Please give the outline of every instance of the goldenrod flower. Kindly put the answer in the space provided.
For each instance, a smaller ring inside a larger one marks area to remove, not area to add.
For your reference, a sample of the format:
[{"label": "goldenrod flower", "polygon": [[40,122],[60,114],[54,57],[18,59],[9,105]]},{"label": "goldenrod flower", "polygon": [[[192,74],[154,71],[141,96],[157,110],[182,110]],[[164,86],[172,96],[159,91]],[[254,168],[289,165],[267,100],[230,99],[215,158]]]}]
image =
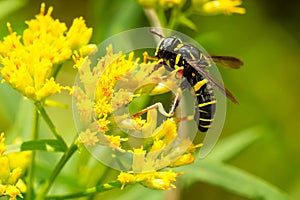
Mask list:
[{"label": "goldenrod flower", "polygon": [[0,135],[0,156],[2,156],[7,147],[8,146],[4,143],[5,141],[4,133],[2,132]]},{"label": "goldenrod flower", "polygon": [[22,93],[27,97],[35,101],[40,101],[53,94],[61,92],[61,90],[71,90],[70,88],[61,86],[54,80],[53,75],[56,66],[71,58],[73,52],[77,51],[87,53],[84,49],[90,39],[92,32],[92,28],[87,28],[82,17],[74,19],[73,23],[69,30],[69,32],[65,24],[56,19],[56,20],[51,17],[53,9],[51,6],[46,13],[45,8],[45,4],[42,3],[40,13],[36,17],[36,18],[26,22],[28,28],[24,30],[22,36],[17,35],[17,33],[13,32],[11,25],[7,24],[10,34],[4,38],[4,40],[0,42],[0,63],[2,64],[1,71],[3,80]]},{"label": "goldenrod flower", "polygon": [[151,146],[150,152],[153,152],[161,150],[165,148],[166,144],[163,140],[156,140],[152,143],[154,144]]},{"label": "goldenrod flower", "polygon": [[130,151],[132,154],[133,155],[132,168],[134,172],[139,172],[148,171],[149,169],[148,165],[147,167],[145,163],[145,156],[147,155],[147,151],[145,150],[143,146],[139,147],[141,148],[133,148],[133,151],[130,150]]},{"label": "goldenrod flower", "polygon": [[32,153],[31,151],[21,151],[23,152],[10,153],[6,155],[8,158],[10,162],[10,168],[12,168],[13,169],[18,167],[21,168],[23,173],[24,173],[27,168],[30,164]]},{"label": "goldenrod flower", "polygon": [[106,118],[107,114],[112,112],[112,107],[110,103],[110,98],[108,98],[112,95],[113,91],[112,88],[107,87],[106,89],[104,85],[103,89],[105,90],[103,90],[106,94],[108,96],[103,96],[102,98],[98,98],[98,99],[95,106],[95,111],[98,118]]},{"label": "goldenrod flower", "polygon": [[82,143],[87,146],[95,145],[99,140],[96,135],[98,133],[96,132],[91,132],[88,128],[85,132],[81,132],[79,135],[79,137]]},{"label": "goldenrod flower", "polygon": [[135,173],[137,174],[121,172],[117,179],[123,185],[122,187],[123,189],[125,185],[130,184],[139,183],[146,187],[153,189],[166,190],[168,190],[172,188],[176,188],[176,187],[173,183],[175,182],[177,177],[183,173],[181,172],[177,173],[170,170],[169,171],[165,171],[144,173]]},{"label": "goldenrod flower", "polygon": [[[6,145],[4,144],[5,138],[3,132],[0,136],[0,152],[1,150],[0,157],[0,196],[5,195],[11,197],[8,199],[12,200],[16,200],[17,196],[22,197],[21,191],[26,191],[26,186],[22,186],[22,182],[20,178],[23,173],[23,172],[27,166],[22,165],[18,166],[14,166],[18,161],[15,159],[20,159],[19,155],[23,153],[23,152],[18,153],[14,153],[13,155],[8,156],[4,156],[3,154],[6,148]],[[25,156],[24,160],[27,160]]]},{"label": "goldenrod flower", "polygon": [[[83,88],[75,87],[74,94],[75,99],[80,115],[87,113],[82,116],[89,116],[89,121],[92,117],[91,113],[88,113],[88,109],[94,113],[99,121],[102,125],[98,126],[103,130],[100,131],[107,130],[107,124],[109,124],[109,120],[106,120],[107,116],[111,114],[113,110],[118,108],[121,104],[126,103],[130,101],[130,94],[125,91],[121,90],[115,93],[114,94],[114,89],[116,82],[130,70],[137,66],[133,59],[133,54],[130,54],[128,59],[125,58],[125,55],[117,54],[113,54],[112,46],[107,47],[107,52],[106,56],[99,60],[98,65],[90,72],[90,66],[91,62],[85,59],[79,69],[80,81],[84,84]],[[99,79],[99,74],[102,76]],[[113,96],[118,97],[113,99]],[[93,105],[90,103],[93,102]]]},{"label": "goldenrod flower", "polygon": [[124,172],[121,172],[118,176],[117,180],[121,183],[122,183],[122,188],[120,189],[123,189],[126,184],[131,184],[135,183],[135,176],[132,174]]},{"label": "goldenrod flower", "polygon": [[[140,115],[133,117],[127,108],[135,105],[134,100],[144,95],[154,96],[172,91],[173,92],[180,87],[180,82],[176,76],[176,71],[169,72],[163,67],[156,69],[159,61],[152,61],[139,63],[140,59],[133,59],[134,54],[130,53],[127,55],[120,53],[113,53],[113,49],[111,45],[106,48],[106,54],[95,63],[89,58],[84,59],[79,67],[79,74],[78,81],[81,81],[74,87],[75,102],[81,118],[85,116],[89,119],[81,119],[82,126],[84,130],[80,133],[81,142],[93,151],[97,151],[97,145],[100,145],[111,152],[112,157],[110,163],[118,163],[121,171],[128,171],[128,173],[122,172],[117,179],[123,184],[123,188],[127,184],[138,183],[150,188],[165,190],[173,187],[177,176],[181,174],[170,171],[167,172],[159,171],[167,167],[172,167],[189,164],[193,162],[194,158],[192,154],[197,145],[189,148],[192,143],[190,136],[184,137],[185,133],[178,134],[178,126],[179,121],[176,116],[172,117],[167,117],[161,113],[163,108],[155,108],[144,111],[146,116]],[[125,156],[118,161],[118,157],[118,156]],[[191,116],[191,121],[195,118]],[[105,160],[109,160],[106,155]],[[93,62],[95,66],[91,66]]]},{"label": "goldenrod flower", "polygon": [[98,119],[96,124],[97,126],[96,130],[97,130],[104,133],[105,132],[109,130],[108,126],[110,123],[110,121],[105,118],[101,118],[99,119]]},{"label": "goldenrod flower", "polygon": [[121,142],[127,141],[129,139],[127,138],[122,138],[119,136],[105,135],[106,139],[110,142],[108,143],[112,145],[110,145],[113,149],[118,148],[122,147],[121,146]]},{"label": "goldenrod flower", "polygon": [[114,94],[111,100],[111,104],[112,110],[116,110],[122,106],[128,104],[132,99],[132,93],[130,92],[125,89],[121,88],[121,89],[114,93]]},{"label": "goldenrod flower", "polygon": [[186,165],[193,163],[195,159],[194,155],[190,154],[192,153],[186,153],[188,154],[184,154],[181,156],[174,162],[169,166],[172,167],[176,167]]},{"label": "goldenrod flower", "polygon": [[7,157],[3,156],[1,157],[0,158],[0,179],[3,180],[7,180],[9,178],[10,172],[9,161]]},{"label": "goldenrod flower", "polygon": [[162,190],[168,190],[172,188],[176,188],[176,187],[173,183],[175,182],[177,177],[182,174],[184,173],[182,172],[176,173],[170,170],[169,171],[163,172],[155,172],[154,175],[147,178],[140,183],[145,186],[145,187]]},{"label": "goldenrod flower", "polygon": [[246,13],[246,9],[241,7],[237,7],[240,6],[242,4],[242,0],[215,0],[211,1],[207,1],[203,6],[203,10],[208,14],[214,14],[212,15],[221,14],[226,14],[228,15],[234,13],[240,14],[244,14]]},{"label": "goldenrod flower", "polygon": [[155,139],[162,139],[166,144],[173,142],[177,135],[177,125],[175,121],[169,118],[162,124],[162,126],[160,128],[156,129],[158,131],[154,133],[155,137]]},{"label": "goldenrod flower", "polygon": [[[88,43],[92,35],[92,28],[87,28],[84,19],[81,17],[77,18],[75,18],[72,25],[67,33],[66,38],[69,47],[70,47],[74,50],[82,48],[82,49],[86,48],[86,46]],[[86,53],[84,54],[86,55],[91,52]],[[87,47],[90,48],[90,46]]]}]

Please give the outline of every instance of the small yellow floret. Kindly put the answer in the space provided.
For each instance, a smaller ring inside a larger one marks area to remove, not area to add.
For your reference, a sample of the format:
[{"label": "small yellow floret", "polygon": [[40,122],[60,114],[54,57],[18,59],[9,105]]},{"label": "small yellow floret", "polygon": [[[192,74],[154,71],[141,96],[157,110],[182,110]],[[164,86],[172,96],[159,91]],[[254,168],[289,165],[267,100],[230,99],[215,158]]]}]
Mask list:
[{"label": "small yellow floret", "polygon": [[171,188],[176,188],[176,187],[173,183],[175,182],[177,177],[183,173],[181,172],[177,173],[170,170],[169,171],[159,172],[156,171],[147,173],[138,173],[136,174],[121,172],[117,180],[121,182],[123,186],[122,185],[122,189],[126,184],[132,184],[137,182],[141,184],[146,187],[153,189],[165,190],[169,190]]},{"label": "small yellow floret", "polygon": [[[0,196],[6,195],[5,196],[10,196],[9,200],[15,200],[17,196],[22,197],[21,191],[26,191],[26,185],[24,185],[20,188],[20,183],[22,182],[20,178],[23,173],[23,172],[27,166],[19,165],[21,166],[15,166],[13,165],[19,162],[15,159],[21,159],[17,157],[24,152],[20,152],[12,154],[8,154],[8,156],[4,156],[2,151],[0,155]],[[3,132],[0,136],[0,148],[3,147],[5,138]],[[26,156],[24,159],[26,160]]]},{"label": "small yellow floret", "polygon": [[203,9],[206,13],[211,14],[225,14],[229,15],[233,13],[241,14],[245,14],[246,13],[246,9],[241,7],[237,7],[239,6],[243,3],[242,2],[241,0],[212,0],[214,1],[210,1],[206,2],[203,6]]},{"label": "small yellow floret", "polygon": [[97,136],[97,132],[91,132],[90,129],[88,129],[84,132],[81,132],[79,135],[79,137],[82,143],[87,146],[94,146],[98,141],[99,143],[99,140]]}]

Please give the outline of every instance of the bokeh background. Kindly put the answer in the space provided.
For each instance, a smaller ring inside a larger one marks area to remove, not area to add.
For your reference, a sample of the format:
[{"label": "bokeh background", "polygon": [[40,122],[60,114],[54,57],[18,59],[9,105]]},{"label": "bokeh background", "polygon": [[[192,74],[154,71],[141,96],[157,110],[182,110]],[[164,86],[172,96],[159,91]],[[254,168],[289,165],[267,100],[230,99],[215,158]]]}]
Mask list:
[{"label": "bokeh background", "polygon": [[[243,5],[247,10],[246,15],[216,16],[193,16],[192,20],[197,24],[198,32],[180,26],[178,30],[197,40],[210,54],[232,55],[240,58],[245,62],[245,66],[239,70],[220,69],[225,85],[233,92],[240,102],[238,106],[228,101],[227,116],[221,139],[248,128],[259,126],[264,126],[267,130],[257,142],[233,160],[231,164],[258,176],[284,190],[295,199],[300,199],[300,77],[300,5],[299,1],[269,0],[250,1],[244,0]],[[92,42],[97,44],[112,35],[133,28],[149,26],[148,22],[140,5],[134,0],[74,0],[70,1],[52,0],[45,0],[47,6],[54,6],[53,17],[65,22],[70,25],[74,17],[83,16],[86,20],[88,26],[93,27],[94,31]],[[29,107],[20,102],[21,96],[5,84],[0,84],[0,130],[15,134],[12,138],[31,129],[31,125],[23,122],[32,118],[31,114],[19,116],[18,112]],[[33,18],[39,11],[41,1],[31,0],[0,0],[0,38],[8,34],[5,22],[10,22],[14,30],[20,34],[26,27],[24,21]],[[203,183],[195,183],[181,193],[182,198],[200,199],[245,199],[219,188]],[[66,130],[70,134],[74,134],[75,130],[70,109],[57,113],[50,109],[51,113],[59,128]],[[73,84],[75,73],[72,67],[64,67],[58,78],[65,84]],[[68,95],[62,94],[53,98],[71,106],[71,99]],[[16,3],[13,7],[11,2]]]}]

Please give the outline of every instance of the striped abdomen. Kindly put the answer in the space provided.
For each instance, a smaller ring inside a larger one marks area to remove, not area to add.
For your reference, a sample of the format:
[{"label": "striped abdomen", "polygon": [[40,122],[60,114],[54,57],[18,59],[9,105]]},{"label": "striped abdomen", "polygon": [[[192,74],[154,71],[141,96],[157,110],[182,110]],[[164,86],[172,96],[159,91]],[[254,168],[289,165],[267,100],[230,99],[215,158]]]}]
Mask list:
[{"label": "striped abdomen", "polygon": [[195,114],[195,121],[199,120],[198,128],[201,132],[205,132],[210,128],[213,121],[216,108],[216,100],[215,98],[213,89],[206,79],[199,73],[191,68],[187,69],[185,69],[187,73],[185,77],[190,84],[193,88],[194,89],[197,100],[196,106],[197,106],[199,111],[199,115]]}]

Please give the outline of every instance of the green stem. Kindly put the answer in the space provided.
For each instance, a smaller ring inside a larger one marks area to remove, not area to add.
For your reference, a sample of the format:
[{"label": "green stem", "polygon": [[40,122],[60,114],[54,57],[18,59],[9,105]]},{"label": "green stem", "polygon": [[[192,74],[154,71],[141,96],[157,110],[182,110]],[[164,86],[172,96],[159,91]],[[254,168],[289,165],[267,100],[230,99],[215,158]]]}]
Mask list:
[{"label": "green stem", "polygon": [[54,181],[57,177],[67,162],[78,148],[77,143],[77,136],[76,138],[72,144],[67,150],[61,158],[56,166],[54,170],[50,176],[44,184],[38,194],[36,199],[39,200],[44,200]]},{"label": "green stem", "polygon": [[57,77],[58,73],[62,67],[63,65],[64,64],[60,64],[56,66],[53,72],[53,75],[52,75],[55,79]]},{"label": "green stem", "polygon": [[161,19],[159,17],[154,9],[144,9],[145,14],[148,19],[149,22],[152,27],[156,27],[161,28],[163,23]]},{"label": "green stem", "polygon": [[41,115],[45,121],[51,131],[57,139],[61,144],[62,145],[66,148],[67,148],[67,146],[64,140],[55,126],[49,116],[44,108],[41,104],[41,102],[36,102],[35,105]]},{"label": "green stem", "polygon": [[[108,177],[110,173],[108,172],[111,172],[110,168],[106,166],[102,173],[102,175],[97,182],[96,185],[99,185],[104,182],[104,180]],[[95,198],[93,197],[97,194],[95,193],[93,194],[91,194],[89,198],[89,200],[91,200]]]},{"label": "green stem", "polygon": [[159,20],[162,25],[163,28],[166,28],[167,20],[167,19],[164,9],[160,8],[161,9],[157,9],[156,12],[155,12]]},{"label": "green stem", "polygon": [[170,29],[175,29],[177,25],[177,21],[180,14],[180,10],[179,7],[174,7],[171,12],[171,14],[167,27]]},{"label": "green stem", "polygon": [[[26,199],[30,199],[29,200],[33,199],[34,193],[34,177],[35,163],[36,151],[32,151],[31,163],[29,167],[28,174],[28,179],[29,177],[28,184],[28,191],[26,197]],[[32,140],[34,141],[38,139],[38,135],[40,123],[40,116],[38,111],[36,107],[35,106],[33,119],[32,136]]]},{"label": "green stem", "polygon": [[84,191],[76,193],[64,195],[55,195],[46,197],[47,200],[56,200],[69,199],[82,197],[91,195],[102,192],[114,189],[115,188],[121,188],[122,186],[122,184],[118,181],[113,181],[111,182],[105,183],[105,184],[89,188]]}]

